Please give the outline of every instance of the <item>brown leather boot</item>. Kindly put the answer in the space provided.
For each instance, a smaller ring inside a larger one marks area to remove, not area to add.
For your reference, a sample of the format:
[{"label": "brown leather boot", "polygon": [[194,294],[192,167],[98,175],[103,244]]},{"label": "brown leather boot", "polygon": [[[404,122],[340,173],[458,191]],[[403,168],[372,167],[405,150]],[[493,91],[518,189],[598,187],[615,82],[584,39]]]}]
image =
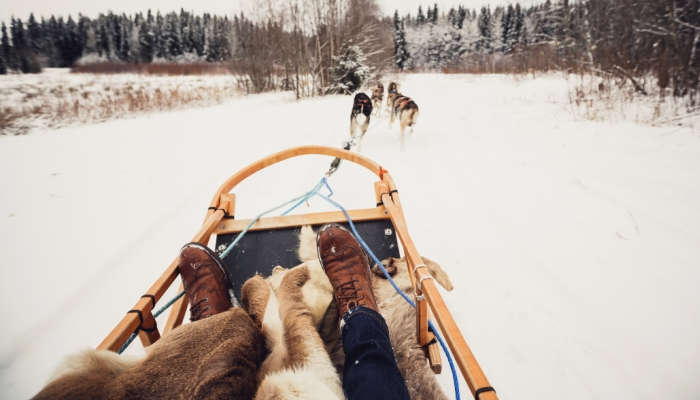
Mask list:
[{"label": "brown leather boot", "polygon": [[378,310],[371,283],[369,264],[367,257],[360,244],[351,233],[339,225],[332,224],[324,226],[319,232],[317,239],[317,246],[319,258],[333,288],[333,295],[337,305],[338,313],[340,319],[348,311],[360,306],[366,307],[378,312]]},{"label": "brown leather boot", "polygon": [[190,300],[190,321],[195,321],[226,311],[232,307],[229,291],[231,285],[218,256],[204,245],[197,243],[188,243],[181,249],[178,269],[181,276],[185,292]]}]

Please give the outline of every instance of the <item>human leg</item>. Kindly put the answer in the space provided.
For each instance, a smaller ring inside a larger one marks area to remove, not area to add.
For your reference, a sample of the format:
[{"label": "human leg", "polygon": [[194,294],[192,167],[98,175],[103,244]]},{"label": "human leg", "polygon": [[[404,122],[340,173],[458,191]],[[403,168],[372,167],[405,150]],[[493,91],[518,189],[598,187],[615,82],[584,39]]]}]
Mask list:
[{"label": "human leg", "polygon": [[408,392],[395,360],[386,324],[382,316],[378,312],[371,284],[369,265],[366,255],[350,232],[336,225],[330,225],[321,229],[317,240],[319,257],[334,289],[333,293],[341,320],[341,324],[345,361],[343,387],[347,398],[351,400],[372,398],[393,399],[409,399]]},{"label": "human leg", "polygon": [[386,324],[382,316],[374,310],[361,306],[349,311],[343,318],[344,324],[342,329],[343,347],[346,356],[343,374],[343,385],[347,399],[366,399],[370,398],[393,399],[408,399],[409,395],[402,375],[399,370],[395,359]]}]

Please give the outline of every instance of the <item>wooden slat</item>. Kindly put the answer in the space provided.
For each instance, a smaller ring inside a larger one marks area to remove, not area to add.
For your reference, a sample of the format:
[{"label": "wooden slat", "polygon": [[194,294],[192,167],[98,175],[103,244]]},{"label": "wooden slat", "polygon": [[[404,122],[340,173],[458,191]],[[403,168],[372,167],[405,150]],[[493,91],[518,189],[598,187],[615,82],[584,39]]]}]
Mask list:
[{"label": "wooden slat", "polygon": [[417,335],[420,346],[425,346],[429,342],[428,331],[428,322],[427,315],[428,313],[426,300],[416,297],[416,319]]},{"label": "wooden slat", "polygon": [[[128,338],[139,326],[139,319],[137,313],[127,313],[117,325],[100,344],[97,348],[99,350],[107,350],[116,351],[125,343]],[[177,275],[178,256],[171,263],[167,269],[149,289],[147,293],[152,294],[157,302],[173,282]],[[219,210],[209,216],[198,233],[192,239],[193,242],[207,243],[211,234],[214,229],[224,216],[224,212]],[[139,310],[150,310],[151,302],[150,298],[141,298],[132,309]]]},{"label": "wooden slat", "polygon": [[[478,389],[490,386],[489,382],[480,367],[437,289],[432,279],[425,279],[422,283],[422,292],[426,299],[449,347],[473,395]],[[382,195],[383,202],[390,216],[398,236],[402,243],[406,259],[414,266],[422,264],[423,262],[410,236],[400,204],[398,193]],[[480,395],[481,400],[494,400],[498,399],[496,392],[485,392]],[[414,272],[418,280],[427,273],[423,267]]]},{"label": "wooden slat", "polygon": [[220,208],[225,209],[229,216],[235,216],[235,194],[229,193],[225,193],[221,195],[220,206]]},{"label": "wooden slat", "polygon": [[[173,329],[181,325],[185,315],[189,301],[187,296],[181,296],[173,305],[163,330],[163,335],[167,335]],[[184,285],[181,283],[179,286],[178,293],[182,292],[184,289]]]},{"label": "wooden slat", "polygon": [[[439,345],[436,341],[427,346],[427,355],[430,367],[432,371],[436,374],[440,374],[442,371],[442,363],[440,350]],[[435,336],[430,331],[429,335],[431,342]]]},{"label": "wooden slat", "polygon": [[150,310],[143,314],[144,321],[143,324],[144,327],[152,327],[156,329],[152,331],[148,331],[140,330],[138,334],[143,346],[147,347],[154,343],[160,339],[160,334],[157,328],[157,324]]},{"label": "wooden slat", "polygon": [[[316,225],[330,223],[346,222],[346,217],[341,211],[325,212],[305,214],[281,216],[262,218],[254,225],[250,229],[250,231],[277,229],[306,225]],[[366,221],[384,219],[389,219],[388,214],[384,207],[375,207],[377,208],[350,210],[348,212],[353,221]],[[215,234],[219,234],[236,233],[241,231],[249,224],[251,220],[222,220],[218,225]]]}]

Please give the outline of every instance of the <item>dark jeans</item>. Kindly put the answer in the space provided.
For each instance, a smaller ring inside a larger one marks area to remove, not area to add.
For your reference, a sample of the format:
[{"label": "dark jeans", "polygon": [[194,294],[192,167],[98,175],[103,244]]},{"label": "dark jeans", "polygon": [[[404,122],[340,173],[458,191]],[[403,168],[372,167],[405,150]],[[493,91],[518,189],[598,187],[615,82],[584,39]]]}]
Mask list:
[{"label": "dark jeans", "polygon": [[345,365],[343,375],[343,389],[348,400],[385,399],[410,399],[404,380],[399,371],[393,352],[388,333],[388,329],[382,316],[373,310],[363,307],[359,307],[350,311],[343,316],[344,324],[342,331],[343,346],[345,354]]}]

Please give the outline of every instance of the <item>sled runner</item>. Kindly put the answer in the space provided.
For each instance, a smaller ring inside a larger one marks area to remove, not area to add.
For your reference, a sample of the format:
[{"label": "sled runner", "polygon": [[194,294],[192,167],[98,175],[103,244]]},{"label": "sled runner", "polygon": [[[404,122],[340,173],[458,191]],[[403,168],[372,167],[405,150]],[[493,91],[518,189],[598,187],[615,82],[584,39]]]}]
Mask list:
[{"label": "sled runner", "polygon": [[[398,241],[400,241],[409,270],[415,303],[418,342],[424,347],[431,366],[438,373],[441,367],[440,353],[434,335],[429,329],[429,318],[436,322],[459,368],[473,395],[478,399],[498,399],[482,371],[437,289],[408,232],[397,188],[389,172],[370,159],[349,151],[322,146],[304,146],[281,151],[247,166],[229,178],[217,191],[209,205],[203,225],[192,240],[207,245],[212,234],[216,236],[216,250],[226,248],[252,221],[235,218],[235,195],[229,192],[247,178],[265,168],[290,158],[306,155],[327,155],[359,164],[374,173],[379,179],[374,185],[375,195],[371,202],[375,207],[347,211],[359,233],[379,259],[400,256]],[[347,223],[346,215],[341,211],[333,211],[262,218],[253,224],[228,255],[222,260],[238,298],[242,283],[257,272],[267,276],[276,265],[290,267],[301,263],[297,258],[298,232],[301,226],[310,225],[315,228],[328,223]],[[159,339],[161,331],[165,334],[182,324],[188,304],[186,295],[176,301],[162,330],[157,327],[153,313],[155,305],[177,278],[177,257],[102,342],[97,349],[116,351],[136,332],[143,345],[148,346]]]}]

